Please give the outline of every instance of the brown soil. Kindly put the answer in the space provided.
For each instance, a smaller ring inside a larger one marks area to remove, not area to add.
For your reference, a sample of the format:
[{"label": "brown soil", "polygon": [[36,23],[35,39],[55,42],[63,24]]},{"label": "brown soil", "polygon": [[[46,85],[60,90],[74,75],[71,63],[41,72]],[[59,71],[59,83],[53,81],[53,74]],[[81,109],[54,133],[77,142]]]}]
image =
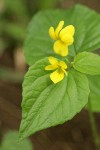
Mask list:
[{"label": "brown soil", "polygon": [[100,0],[62,0],[65,2],[62,3],[62,7],[65,8],[67,8],[78,3],[78,4],[82,4],[87,6],[88,7],[97,11],[100,12]]}]

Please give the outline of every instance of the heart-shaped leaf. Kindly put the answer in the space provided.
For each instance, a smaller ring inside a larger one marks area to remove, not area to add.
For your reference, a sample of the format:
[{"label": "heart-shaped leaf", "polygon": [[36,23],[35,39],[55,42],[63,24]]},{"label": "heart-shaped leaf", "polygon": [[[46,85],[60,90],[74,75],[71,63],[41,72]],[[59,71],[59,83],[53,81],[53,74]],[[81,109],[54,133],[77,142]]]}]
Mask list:
[{"label": "heart-shaped leaf", "polygon": [[29,29],[27,37],[24,48],[24,52],[26,60],[26,62],[30,65],[34,64],[34,62],[40,59],[51,55],[54,56],[55,56],[55,54],[53,50],[53,45],[54,41],[51,39],[50,38],[48,32],[50,26],[52,26],[56,27],[61,19],[65,21],[65,26],[70,25],[68,24],[73,24],[75,27],[74,45],[70,46],[69,49],[69,55],[74,56],[75,56],[75,53],[80,51],[92,51],[97,49],[100,48],[100,15],[98,14],[94,11],[84,6],[80,5],[77,5],[69,9],[63,10],[50,10],[42,11],[36,14],[33,18],[29,26]]},{"label": "heart-shaped leaf", "polygon": [[49,63],[47,59],[41,59],[43,60],[39,61],[30,67],[25,77],[23,85],[23,91],[22,112],[22,120],[20,128],[20,139],[22,139],[40,130],[53,126],[64,123],[65,121],[69,120],[76,115],[76,113],[80,112],[82,108],[86,105],[88,101],[89,91],[89,87],[87,77],[83,74],[78,72],[73,69],[69,70],[68,77],[65,76],[63,80],[55,85],[50,79],[50,72],[44,70],[45,66]]}]

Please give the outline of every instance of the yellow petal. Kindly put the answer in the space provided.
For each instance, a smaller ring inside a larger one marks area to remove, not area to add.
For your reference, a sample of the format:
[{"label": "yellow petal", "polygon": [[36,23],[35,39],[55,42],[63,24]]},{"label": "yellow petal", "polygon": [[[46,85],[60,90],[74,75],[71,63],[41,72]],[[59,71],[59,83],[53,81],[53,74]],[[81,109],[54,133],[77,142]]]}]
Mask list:
[{"label": "yellow petal", "polygon": [[68,45],[72,45],[74,41],[74,39],[72,35],[70,34],[65,34],[61,37],[61,41],[67,44]]},{"label": "yellow petal", "polygon": [[45,67],[45,70],[54,70],[58,68],[58,66],[56,65],[49,65]]},{"label": "yellow petal", "polygon": [[59,33],[62,28],[63,28],[64,22],[65,21],[60,21],[55,31],[55,34],[58,39],[58,37]]},{"label": "yellow petal", "polygon": [[55,58],[51,56],[47,59],[49,59],[49,62],[53,65],[58,64],[58,60]]},{"label": "yellow petal", "polygon": [[54,28],[52,27],[49,28],[49,33],[50,37],[54,40],[56,40],[56,36],[54,30]]},{"label": "yellow petal", "polygon": [[67,69],[67,65],[64,61],[60,61],[59,64],[61,67],[61,68],[66,69]]},{"label": "yellow petal", "polygon": [[67,56],[68,54],[68,49],[67,45],[59,40],[55,42],[54,45],[54,49],[55,53],[56,53],[62,56]]},{"label": "yellow petal", "polygon": [[71,34],[73,36],[75,32],[75,27],[72,25],[68,25],[70,26],[67,26],[63,29],[61,30],[59,34],[60,38],[65,34]]},{"label": "yellow petal", "polygon": [[50,78],[55,84],[61,81],[62,79],[63,81],[64,76],[64,72],[62,70],[59,74],[58,70],[54,71],[54,72],[50,74]]}]

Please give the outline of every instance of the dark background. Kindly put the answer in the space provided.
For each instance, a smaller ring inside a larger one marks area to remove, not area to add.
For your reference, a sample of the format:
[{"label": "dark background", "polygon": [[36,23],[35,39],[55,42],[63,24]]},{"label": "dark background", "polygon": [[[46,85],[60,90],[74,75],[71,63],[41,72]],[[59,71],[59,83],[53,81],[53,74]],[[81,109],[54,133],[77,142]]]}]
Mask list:
[{"label": "dark background", "polygon": [[[19,129],[20,122],[21,118],[21,104],[22,96],[21,98],[23,76],[27,70],[27,66],[26,66],[22,50],[27,30],[28,24],[32,17],[37,11],[41,9],[56,8],[68,8],[76,4],[76,3],[80,3],[85,5],[99,12],[100,12],[100,0],[36,0],[20,0],[22,2],[18,4],[18,0],[2,0],[0,2],[0,135],[1,141],[3,136],[8,130],[12,130]],[[32,136],[31,140],[35,150],[95,150],[90,124],[88,116],[88,112],[85,110],[83,110],[71,120],[64,124],[51,128],[41,131]],[[100,134],[100,114],[95,113],[96,120],[98,129],[99,129],[98,133]]]}]

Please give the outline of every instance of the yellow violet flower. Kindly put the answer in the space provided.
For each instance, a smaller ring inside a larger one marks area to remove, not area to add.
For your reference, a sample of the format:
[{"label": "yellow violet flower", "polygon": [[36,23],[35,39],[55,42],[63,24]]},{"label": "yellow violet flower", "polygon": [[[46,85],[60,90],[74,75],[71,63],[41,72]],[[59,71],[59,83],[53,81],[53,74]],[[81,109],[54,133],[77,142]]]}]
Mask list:
[{"label": "yellow violet flower", "polygon": [[56,53],[62,56],[67,56],[68,54],[68,46],[73,44],[74,40],[73,35],[74,37],[75,29],[73,25],[69,25],[64,28],[63,29],[64,23],[64,21],[60,21],[56,29],[53,28],[55,27],[50,27],[49,30],[49,34],[52,39],[55,40],[54,47],[54,49],[55,53]]},{"label": "yellow violet flower", "polygon": [[67,75],[66,69],[68,68],[65,62],[63,61],[59,61],[55,58],[51,56],[48,58],[51,65],[46,66],[45,69],[46,70],[56,70],[54,72],[50,74],[50,78],[55,84],[62,80],[63,80],[65,73]]}]

